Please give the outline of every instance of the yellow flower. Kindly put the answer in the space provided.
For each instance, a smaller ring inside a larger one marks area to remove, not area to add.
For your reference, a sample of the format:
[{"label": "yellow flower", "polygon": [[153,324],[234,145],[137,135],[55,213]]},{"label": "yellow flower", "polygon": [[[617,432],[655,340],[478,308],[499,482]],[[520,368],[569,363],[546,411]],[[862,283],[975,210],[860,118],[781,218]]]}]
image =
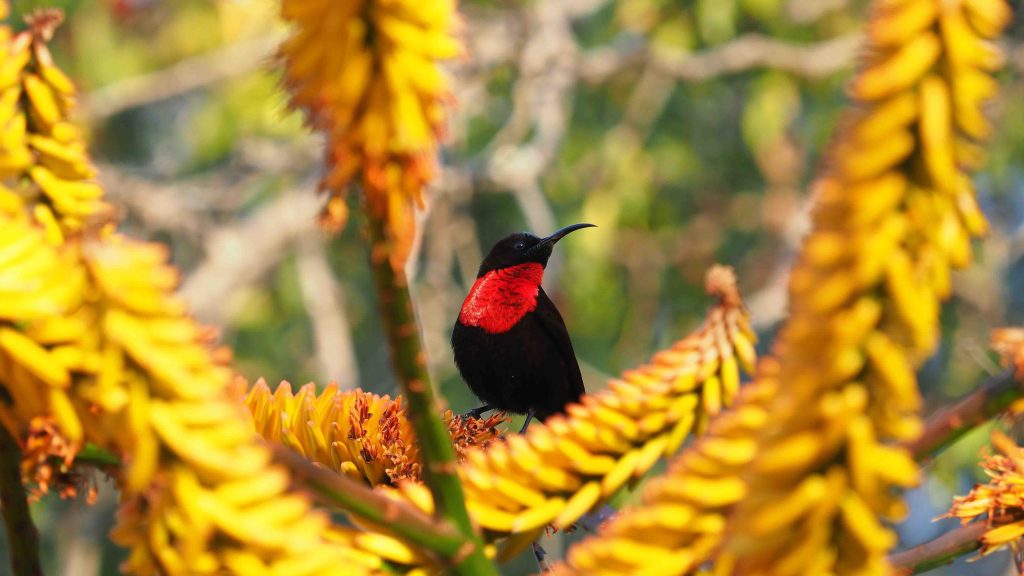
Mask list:
[{"label": "yellow flower", "polygon": [[[318,394],[314,384],[305,384],[293,395],[290,383],[282,382],[274,393],[261,378],[245,396],[245,403],[251,412],[257,433],[268,441],[280,442],[313,461],[373,485],[394,484],[402,480],[419,480],[421,464],[412,428],[399,398],[395,399],[357,390],[341,390],[333,383]],[[506,420],[502,413],[486,419],[465,420],[447,411],[444,418],[456,448],[461,455],[470,446],[485,447],[502,436],[496,427]]]},{"label": "yellow flower", "polygon": [[91,470],[85,470],[74,465],[79,448],[63,436],[53,417],[37,416],[31,420],[22,451],[22,474],[23,482],[30,486],[29,498],[34,500],[54,490],[63,498],[74,498],[84,491],[89,503],[94,503],[97,492],[96,483]]},{"label": "yellow flower", "polygon": [[1024,328],[1012,327],[994,329],[991,336],[992,346],[1000,356],[1002,364],[1008,368],[1014,368],[1017,379],[1024,378]]},{"label": "yellow flower", "polygon": [[0,179],[0,212],[29,211],[34,220],[46,230],[48,240],[59,244],[67,234],[80,232],[86,225],[94,225],[110,218],[110,207],[102,201],[103,190],[93,181],[96,173],[90,162],[81,133],[68,120],[75,102],[75,86],[54,63],[45,43],[62,20],[62,14],[54,9],[35,12],[29,19],[30,29],[12,36],[7,29],[0,54],[3,64],[0,74]]},{"label": "yellow flower", "polygon": [[0,384],[0,420],[24,447],[23,471],[42,489],[78,490],[72,460],[86,441],[118,455],[124,465],[114,472],[124,499],[114,540],[131,548],[125,571],[148,574],[366,574],[381,567],[381,557],[338,535],[325,535],[330,518],[313,510],[307,497],[291,491],[288,472],[270,463],[270,452],[252,431],[245,409],[229,397],[231,374],[207,330],[192,321],[175,293],[179,273],[166,263],[167,251],[163,246],[132,241],[95,224],[104,220],[101,188],[87,180],[94,175],[78,133],[65,119],[72,103],[73,87],[51,61],[44,45],[58,19],[56,12],[43,12],[31,18],[32,31],[15,34],[0,25]]},{"label": "yellow flower", "polygon": [[[644,487],[640,502],[623,510],[602,525],[597,535],[582,540],[571,549],[565,561],[554,566],[552,573],[559,576],[598,574],[684,574],[693,572],[717,548],[722,536],[729,508],[750,495],[742,478],[744,470],[753,461],[757,447],[755,439],[772,416],[766,409],[776,392],[776,383],[766,377],[767,368],[760,368],[760,380],[742,389],[734,407],[711,421],[707,432],[673,460],[665,474],[649,481]],[[791,498],[785,505],[794,506]]]},{"label": "yellow flower", "polygon": [[897,490],[915,484],[919,470],[907,451],[893,444],[918,434],[920,401],[914,370],[937,344],[939,301],[949,294],[950,270],[970,262],[970,239],[986,228],[964,168],[979,160],[975,140],[987,134],[987,122],[977,108],[992,92],[991,70],[998,62],[993,48],[981,36],[993,37],[1006,23],[1008,12],[1003,2],[879,1],[872,7],[864,66],[849,88],[859,107],[845,119],[831,148],[827,170],[814,187],[813,229],[805,240],[790,279],[790,317],[775,348],[776,358],[761,365],[755,382],[733,409],[712,420],[708,434],[683,451],[663,480],[651,484],[639,506],[626,510],[571,552],[560,572],[690,574],[713,559],[715,574],[888,574],[885,557],[896,536],[882,521],[902,516],[905,507]]},{"label": "yellow flower", "polygon": [[52,331],[38,329],[43,323],[53,327],[82,304],[86,288],[86,276],[72,251],[55,248],[46,241],[43,233],[23,216],[6,216],[0,213],[0,378],[6,398],[0,405],[0,420],[17,439],[23,437],[33,417],[52,414],[71,445],[78,446],[82,440],[81,426],[71,407],[67,389],[71,382],[71,375],[65,365],[51,355]]},{"label": "yellow flower", "polygon": [[423,206],[423,189],[437,171],[437,139],[443,127],[445,101],[451,98],[447,81],[437,62],[460,55],[462,46],[451,34],[457,23],[454,0],[359,0],[336,2],[329,0],[287,0],[282,3],[282,17],[294,25],[294,33],[279,50],[286,67],[286,79],[292,94],[293,106],[306,110],[310,124],[327,135],[329,172],[322,185],[332,195],[322,217],[326,226],[342,227],[347,215],[342,193],[349,182],[359,176],[371,216],[386,222],[393,264],[405,262],[415,226],[413,215],[414,206]]},{"label": "yellow flower", "polygon": [[886,554],[897,538],[883,522],[901,517],[906,510],[897,490],[916,484],[918,470],[908,451],[893,444],[919,434],[921,402],[914,371],[934,350],[939,336],[939,305],[950,292],[950,270],[970,263],[972,238],[986,229],[966,169],[978,163],[977,141],[990,131],[979,105],[995,92],[991,73],[999,64],[998,53],[989,41],[1006,25],[1010,13],[1003,2],[920,0],[897,2],[879,1],[872,7],[862,68],[849,89],[858,106],[843,122],[830,151],[828,168],[816,184],[813,229],[805,240],[790,281],[790,318],[777,344],[779,393],[769,409],[774,424],[760,434],[760,446],[744,477],[749,495],[732,512],[726,555],[741,574],[835,573],[887,574]]},{"label": "yellow flower", "polygon": [[307,497],[290,491],[288,473],[270,462],[271,454],[253,432],[244,407],[230,397],[232,376],[212,344],[209,332],[188,319],[183,303],[174,295],[178,273],[166,263],[166,248],[111,235],[83,247],[84,260],[97,294],[97,326],[83,338],[69,345],[82,348],[87,359],[92,349],[97,363],[81,365],[76,396],[97,409],[79,412],[93,441],[122,454],[125,464],[120,480],[124,502],[113,540],[132,549],[127,565],[133,572],[150,573],[157,570],[171,574],[221,573],[248,574],[289,572],[304,573],[343,573],[341,565],[355,574],[368,572],[380,565],[380,558],[328,539],[324,534],[331,523],[325,515],[313,511]]},{"label": "yellow flower", "polygon": [[1024,534],[1024,450],[999,430],[992,433],[992,443],[998,452],[984,458],[981,465],[990,479],[988,483],[976,485],[966,496],[956,497],[949,511],[941,517],[959,518],[964,525],[984,517],[990,527],[981,538],[981,555],[983,556],[1008,546],[1017,554],[1020,549],[1020,539]]}]

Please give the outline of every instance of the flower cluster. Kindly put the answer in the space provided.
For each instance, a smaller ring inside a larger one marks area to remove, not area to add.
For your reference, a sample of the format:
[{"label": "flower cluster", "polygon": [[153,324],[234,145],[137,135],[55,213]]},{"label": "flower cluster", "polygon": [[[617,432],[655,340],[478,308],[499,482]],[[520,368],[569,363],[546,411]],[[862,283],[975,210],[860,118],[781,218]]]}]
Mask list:
[{"label": "flower cluster", "polygon": [[340,3],[329,0],[287,0],[282,3],[282,17],[295,26],[293,34],[280,49],[293,106],[307,111],[310,124],[328,135],[328,174],[322,184],[331,196],[322,218],[330,228],[343,225],[347,215],[342,194],[347,184],[358,176],[372,217],[387,223],[386,231],[392,263],[398,269],[410,251],[415,226],[414,207],[423,205],[424,188],[436,172],[437,139],[442,129],[445,101],[450,98],[447,81],[437,62],[460,55],[462,46],[452,33],[457,24],[454,0],[358,0]]},{"label": "flower cluster", "polygon": [[103,191],[93,180],[96,173],[89,160],[84,140],[79,130],[67,120],[75,101],[74,84],[54,63],[46,44],[63,17],[59,11],[44,10],[34,13],[29,19],[30,29],[16,34],[6,27],[0,33],[2,67],[0,77],[0,143],[3,149],[0,176],[5,184],[0,187],[0,210],[14,215],[26,204],[30,209],[32,218],[44,228],[48,240],[56,244],[61,243],[65,234],[78,232],[88,225],[98,223],[109,217],[110,208],[102,199]]},{"label": "flower cluster", "polygon": [[[693,572],[711,554],[721,541],[729,508],[749,495],[741,476],[754,458],[757,446],[755,439],[770,418],[767,406],[776,393],[776,383],[765,377],[766,368],[760,368],[760,379],[742,390],[733,408],[712,420],[706,433],[672,461],[667,472],[645,485],[640,502],[623,510],[615,517],[602,525],[597,535],[585,539],[571,549],[564,563],[557,564],[551,573],[561,576],[599,574],[681,574]],[[785,517],[781,506],[774,518]]]},{"label": "flower cluster", "polygon": [[682,453],[671,466],[667,478],[646,490],[642,505],[626,510],[570,553],[561,573],[692,573],[714,558],[716,573],[771,574],[886,574],[885,555],[896,539],[881,519],[900,517],[904,506],[895,489],[915,484],[918,469],[908,452],[893,443],[914,437],[921,428],[915,368],[933,349],[938,337],[938,306],[950,291],[950,269],[967,264],[971,255],[970,239],[985,229],[966,170],[981,162],[977,141],[990,131],[979,105],[995,91],[990,74],[999,63],[998,52],[987,42],[1005,26],[1009,14],[1003,2],[876,1],[871,11],[863,68],[849,89],[858,107],[843,121],[823,176],[816,183],[812,231],[806,239],[790,280],[790,316],[770,361],[762,362],[756,382],[735,408],[713,421],[708,434]]},{"label": "flower cluster", "polygon": [[132,549],[124,569],[137,573],[196,574],[361,574],[378,569],[381,558],[323,534],[329,518],[313,511],[307,497],[289,491],[290,475],[270,462],[270,452],[253,433],[244,408],[228,396],[231,374],[224,362],[228,356],[213,346],[212,333],[187,317],[183,303],[173,293],[179,279],[162,246],[132,241],[105,227],[102,188],[87,180],[94,175],[78,133],[67,121],[75,90],[51,60],[44,44],[59,19],[56,12],[41,12],[30,19],[30,30],[16,34],[0,26],[0,287],[0,421],[23,446],[25,477],[66,493],[78,486],[71,464],[87,441],[113,453],[124,463],[116,472],[124,501],[114,539]]},{"label": "flower cluster", "polygon": [[[471,517],[494,540],[508,537],[499,554],[504,559],[531,542],[546,525],[564,529],[651,468],[661,456],[673,453],[695,428],[734,402],[739,390],[739,366],[751,371],[755,362],[754,337],[730,268],[715,266],[707,274],[707,291],[718,299],[701,328],[655,356],[650,364],[626,372],[606,390],[586,396],[582,404],[570,406],[567,414],[530,427],[525,435],[512,435],[497,443],[495,428],[505,417],[465,420],[446,413],[444,419],[463,463],[458,467]],[[429,491],[420,484],[415,446],[409,442],[410,427],[398,400],[358,391],[340,391],[333,384],[318,394],[310,383],[293,393],[285,382],[273,392],[262,382],[256,383],[245,398],[259,434],[269,440],[279,441],[315,462],[382,488],[389,496],[433,514],[433,503]],[[352,536],[357,545],[398,564],[420,563],[421,555],[407,543],[384,534],[372,534],[387,527],[365,525],[370,532]]]},{"label": "flower cluster", "polygon": [[996,430],[992,436],[992,444],[999,453],[986,456],[981,465],[990,479],[987,483],[977,485],[965,496],[955,498],[950,509],[943,517],[958,518],[964,525],[984,517],[990,527],[981,537],[981,556],[1008,546],[1017,554],[1020,549],[1020,540],[1024,533],[1024,450],[1003,433]]},{"label": "flower cluster", "polygon": [[[281,443],[313,461],[372,485],[392,485],[404,480],[420,481],[421,477],[419,450],[401,398],[394,399],[358,390],[341,390],[333,382],[318,394],[314,384],[305,384],[294,395],[290,383],[282,382],[273,393],[261,378],[245,396],[245,403],[252,414],[256,432],[266,440]],[[498,426],[507,419],[500,413],[485,419],[464,419],[447,411],[443,417],[458,453],[463,454],[471,445],[485,448],[492,442],[501,438]]]},{"label": "flower cluster", "polygon": [[[71,383],[71,376],[64,364],[57,361],[47,348],[61,339],[59,334],[54,334],[59,324],[70,325],[75,323],[75,317],[69,313],[81,306],[86,284],[85,270],[75,262],[75,256],[70,250],[59,250],[46,240],[44,232],[23,215],[15,216],[0,214],[0,380],[3,384],[4,401],[0,406],[0,419],[15,437],[21,437],[36,416],[51,414],[73,450],[82,443],[82,429],[73,409],[67,389]],[[25,331],[16,327],[26,325]],[[5,154],[0,148],[0,159]]]},{"label": "flower cluster", "polygon": [[30,487],[29,500],[35,500],[55,489],[62,498],[74,498],[84,492],[89,503],[94,503],[97,493],[97,489],[93,476],[93,471],[74,464],[79,451],[60,432],[52,417],[46,416],[37,416],[31,419],[22,454],[22,476]]},{"label": "flower cluster", "polygon": [[[991,337],[992,348],[999,354],[1003,367],[1014,369],[1017,379],[1024,378],[1024,328],[1013,327],[993,329]],[[1013,412],[1019,412],[1016,408]]]},{"label": "flower cluster", "polygon": [[825,172],[816,185],[812,232],[805,240],[790,279],[790,317],[777,345],[779,393],[771,406],[772,425],[762,433],[757,453],[745,476],[749,496],[737,505],[729,525],[726,553],[736,559],[735,571],[747,574],[887,574],[886,555],[896,536],[883,522],[903,516],[905,507],[897,490],[917,483],[917,468],[908,451],[892,444],[915,437],[921,429],[915,370],[934,349],[939,336],[939,305],[950,292],[950,269],[966,265],[972,256],[971,237],[984,232],[986,223],[977,206],[968,171],[981,161],[978,142],[991,131],[980,105],[994,94],[996,84],[991,75],[1002,59],[989,40],[997,36],[1009,20],[1010,10],[1002,1],[879,0],[872,7],[862,68],[848,90],[857,106],[841,126]]}]

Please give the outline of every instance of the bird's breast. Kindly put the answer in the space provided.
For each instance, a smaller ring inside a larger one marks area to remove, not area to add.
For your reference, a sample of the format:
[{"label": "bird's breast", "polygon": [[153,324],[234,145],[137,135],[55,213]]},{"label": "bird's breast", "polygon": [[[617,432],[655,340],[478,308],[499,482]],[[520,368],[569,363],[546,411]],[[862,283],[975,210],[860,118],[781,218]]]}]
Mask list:
[{"label": "bird's breast", "polygon": [[465,325],[478,327],[491,334],[506,332],[537,306],[537,297],[543,276],[544,267],[538,263],[525,263],[514,266],[491,271],[477,279],[463,303],[459,316],[459,322]]}]

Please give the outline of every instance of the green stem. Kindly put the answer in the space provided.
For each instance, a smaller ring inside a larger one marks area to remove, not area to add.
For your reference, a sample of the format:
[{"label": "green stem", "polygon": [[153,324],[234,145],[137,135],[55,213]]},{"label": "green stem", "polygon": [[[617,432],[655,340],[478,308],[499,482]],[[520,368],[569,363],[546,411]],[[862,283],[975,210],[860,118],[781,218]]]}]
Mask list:
[{"label": "green stem", "polygon": [[497,575],[496,567],[483,555],[483,542],[474,530],[466,508],[464,493],[456,471],[456,457],[447,428],[438,415],[440,411],[435,399],[425,361],[407,279],[401,266],[393,264],[386,234],[384,219],[366,210],[370,239],[370,258],[384,326],[390,344],[392,364],[406,398],[408,411],[420,447],[424,481],[432,493],[436,518],[451,522],[464,539],[465,549],[459,553],[463,557],[453,566],[456,573],[471,575]]},{"label": "green stem", "polygon": [[40,564],[38,532],[32,521],[20,472],[21,450],[16,440],[4,426],[0,425],[0,507],[2,511],[9,544],[13,574],[17,576],[41,576],[43,572]]},{"label": "green stem", "polygon": [[76,454],[74,462],[78,464],[88,465],[102,467],[117,467],[122,464],[121,459],[116,455],[92,443],[86,443],[80,451]]},{"label": "green stem", "polygon": [[927,421],[923,433],[915,440],[905,445],[919,462],[930,459],[975,427],[1003,412],[1016,400],[1024,396],[1024,382],[1016,380],[1013,370],[1006,370],[982,383],[973,391],[954,404],[937,410]]},{"label": "green stem", "polygon": [[977,550],[981,546],[980,539],[989,527],[986,522],[982,521],[962,526],[944,534],[933,540],[907,550],[889,555],[889,562],[895,568],[894,573],[899,576],[922,573],[942,566],[951,563],[958,557]]},{"label": "green stem", "polygon": [[316,465],[299,454],[283,446],[271,446],[276,461],[290,469],[294,482],[310,491],[323,503],[334,506],[356,517],[370,522],[418,547],[435,553],[443,559],[450,559],[458,556],[466,544],[466,539],[449,524],[441,523],[411,506],[391,499],[350,478]]}]

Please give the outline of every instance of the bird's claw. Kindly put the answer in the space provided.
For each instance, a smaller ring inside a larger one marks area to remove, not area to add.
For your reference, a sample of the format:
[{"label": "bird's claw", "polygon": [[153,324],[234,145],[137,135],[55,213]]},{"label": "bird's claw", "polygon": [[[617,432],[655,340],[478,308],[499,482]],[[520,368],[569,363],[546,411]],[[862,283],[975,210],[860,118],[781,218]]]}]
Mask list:
[{"label": "bird's claw", "polygon": [[534,411],[530,409],[527,413],[527,417],[519,433],[522,434],[524,433],[534,417]]},{"label": "bird's claw", "polygon": [[463,415],[464,419],[479,419],[484,412],[487,412],[494,409],[490,406],[485,404],[476,408],[472,409],[468,411]]}]

